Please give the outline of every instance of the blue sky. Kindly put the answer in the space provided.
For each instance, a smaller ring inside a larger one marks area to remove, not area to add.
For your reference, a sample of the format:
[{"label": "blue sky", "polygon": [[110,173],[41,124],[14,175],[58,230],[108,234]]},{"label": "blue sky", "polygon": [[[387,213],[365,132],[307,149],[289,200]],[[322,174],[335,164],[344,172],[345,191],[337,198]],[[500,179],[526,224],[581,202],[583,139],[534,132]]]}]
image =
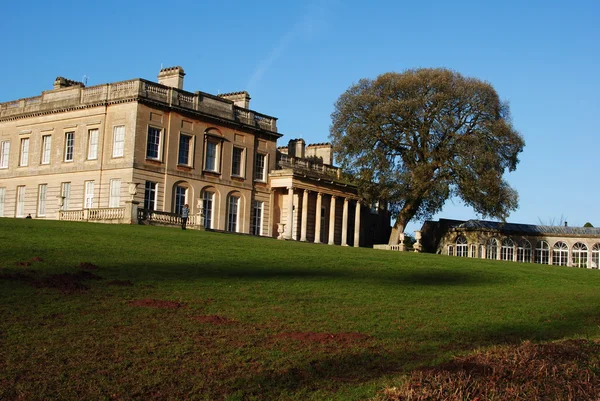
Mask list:
[{"label": "blue sky", "polygon": [[[51,88],[56,75],[81,81],[85,75],[90,85],[134,78],[155,79],[161,67],[180,65],[186,70],[185,90],[215,93],[248,90],[252,98],[251,109],[280,118],[281,146],[291,138],[303,137],[308,143],[327,142],[332,106],[341,93],[361,78],[374,78],[381,73],[421,67],[446,67],[491,83],[511,107],[514,125],[527,141],[517,171],[506,176],[520,194],[520,208],[508,219],[513,222],[537,223],[565,217],[573,227],[588,222],[600,227],[598,170],[600,91],[600,1],[430,1],[426,2],[317,0],[300,2],[267,1],[253,2],[232,0],[227,2],[183,1],[166,3],[153,1],[51,2],[10,2],[3,6],[3,23],[0,27],[3,55],[0,65],[0,102],[36,95]],[[438,217],[466,219],[478,217],[456,200],[448,202]],[[414,230],[420,222],[408,227]]]}]

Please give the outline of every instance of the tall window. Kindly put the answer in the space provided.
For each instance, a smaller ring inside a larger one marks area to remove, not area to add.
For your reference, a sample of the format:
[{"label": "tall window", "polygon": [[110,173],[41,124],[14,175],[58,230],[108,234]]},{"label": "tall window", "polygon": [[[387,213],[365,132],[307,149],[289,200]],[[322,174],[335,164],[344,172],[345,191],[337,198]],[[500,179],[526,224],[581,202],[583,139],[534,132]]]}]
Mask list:
[{"label": "tall window", "polygon": [[121,179],[111,179],[110,182],[109,205],[109,207],[113,208],[115,207],[119,207],[120,201],[121,183]]},{"label": "tall window", "polygon": [[175,189],[175,200],[174,204],[175,206],[174,213],[179,214],[181,214],[183,206],[187,203],[186,202],[187,188],[182,186],[176,186]]},{"label": "tall window", "polygon": [[145,184],[144,207],[144,209],[149,210],[156,210],[157,187],[157,182],[146,181]]},{"label": "tall window", "polygon": [[93,181],[86,181],[85,184],[85,208],[90,209],[88,208],[93,208],[94,200],[94,196],[95,182]]},{"label": "tall window", "polygon": [[113,126],[113,142],[112,157],[123,157],[124,155],[125,125]]},{"label": "tall window", "polygon": [[52,135],[44,135],[42,138],[42,151],[41,164],[49,164],[51,160]]},{"label": "tall window", "polygon": [[191,165],[191,160],[194,158],[189,156],[193,155],[193,140],[192,136],[187,135],[183,134],[180,134],[179,141],[179,145],[178,164],[187,166]]},{"label": "tall window", "polygon": [[24,138],[22,139],[21,140],[21,152],[20,157],[19,166],[26,166],[28,165],[29,155],[29,138]]},{"label": "tall window", "polygon": [[514,243],[510,238],[506,238],[502,240],[501,253],[501,260],[510,261],[514,261]]},{"label": "tall window", "polygon": [[98,133],[99,133],[98,129],[92,129],[88,131],[88,152],[87,159],[89,160],[93,160],[97,159],[98,155]]},{"label": "tall window", "polygon": [[74,153],[74,132],[68,132],[66,133],[65,134],[65,145],[64,160],[67,162],[71,162],[73,161]]},{"label": "tall window", "polygon": [[568,256],[569,252],[568,247],[564,242],[560,241],[554,244],[552,255],[552,264],[559,266],[566,266],[568,263]]},{"label": "tall window", "polygon": [[580,242],[573,245],[572,252],[572,266],[582,268],[588,268],[588,249],[586,245]]},{"label": "tall window", "polygon": [[5,215],[4,211],[5,209],[5,202],[6,188],[4,187],[0,187],[0,217],[4,217]]},{"label": "tall window", "polygon": [[536,246],[535,255],[535,263],[540,264],[548,264],[549,262],[549,244],[545,241],[542,240],[537,242]]},{"label": "tall window", "polygon": [[600,243],[597,243],[593,245],[591,255],[591,267],[594,269],[598,269],[600,265]]},{"label": "tall window", "polygon": [[147,148],[146,157],[149,159],[160,160],[161,133],[162,131],[161,129],[152,127],[148,127],[147,144]]},{"label": "tall window", "polygon": [[4,141],[0,143],[0,168],[8,168],[9,163],[10,147],[10,142],[8,141]]},{"label": "tall window", "polygon": [[262,235],[263,219],[263,214],[264,202],[258,201],[253,201],[252,217],[251,222],[251,233],[258,236]]},{"label": "tall window", "polygon": [[255,165],[255,170],[254,179],[258,181],[265,181],[266,173],[266,156],[267,155],[258,153],[256,154]]},{"label": "tall window", "polygon": [[486,259],[497,259],[498,253],[498,242],[495,238],[491,238],[487,241],[486,246]]},{"label": "tall window", "polygon": [[448,248],[448,256],[454,256],[454,245],[449,245]]},{"label": "tall window", "polygon": [[37,215],[40,216],[45,216],[46,212],[46,208],[47,188],[47,184],[40,184],[38,190],[38,211]]},{"label": "tall window", "polygon": [[471,244],[470,247],[470,255],[468,255],[472,258],[476,258],[477,256],[477,245],[475,244]]},{"label": "tall window", "polygon": [[206,191],[203,194],[203,204],[204,226],[205,228],[210,229],[214,228],[213,223],[214,220],[213,213],[214,196],[215,196],[214,192]]},{"label": "tall window", "polygon": [[213,141],[207,141],[206,146],[205,166],[205,170],[209,171],[218,172],[218,144]]},{"label": "tall window", "polygon": [[523,262],[527,263],[531,262],[532,247],[531,246],[530,242],[526,240],[523,240],[518,243],[517,254],[517,261],[519,262]]},{"label": "tall window", "polygon": [[69,182],[63,182],[61,185],[61,195],[63,204],[62,205],[62,210],[69,210],[71,193],[71,183]]},{"label": "tall window", "polygon": [[457,238],[456,243],[456,256],[463,257],[467,257],[468,247],[467,243],[467,239],[463,236],[462,235]]},{"label": "tall window", "polygon": [[228,212],[227,231],[234,232],[238,232],[239,226],[239,205],[240,197],[231,195],[229,197],[228,208]]},{"label": "tall window", "polygon": [[244,149],[236,147],[233,148],[232,159],[232,169],[231,174],[234,176],[242,176],[243,174],[243,163],[244,165],[243,159]]},{"label": "tall window", "polygon": [[24,217],[25,195],[25,191],[26,187],[24,186],[18,186],[17,189],[17,198],[16,213],[16,217]]}]

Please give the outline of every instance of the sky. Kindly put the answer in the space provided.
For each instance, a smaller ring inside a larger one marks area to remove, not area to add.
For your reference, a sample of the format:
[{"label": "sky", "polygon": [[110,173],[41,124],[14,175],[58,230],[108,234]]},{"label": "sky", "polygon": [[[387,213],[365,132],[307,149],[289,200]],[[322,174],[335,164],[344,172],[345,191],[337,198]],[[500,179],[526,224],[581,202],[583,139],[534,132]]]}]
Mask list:
[{"label": "sky", "polygon": [[[514,127],[523,135],[526,144],[516,171],[506,175],[506,179],[519,193],[519,207],[507,220],[516,223],[545,224],[567,220],[570,226],[581,226],[587,222],[600,226],[598,169],[600,94],[600,1],[537,1],[376,1],[311,0],[307,1],[180,1],[168,3],[146,0],[88,2],[35,0],[27,2],[9,2],[3,6],[0,34],[2,38],[2,61],[0,65],[0,102],[35,96],[51,88],[56,76],[86,81],[88,86],[136,78],[155,80],[161,67],[182,66],[186,72],[184,89],[215,94],[246,90],[252,98],[250,109],[278,118],[281,145],[294,138],[303,138],[309,143],[328,142],[333,106],[338,97],[361,78],[373,79],[383,73],[425,67],[445,67],[492,84],[502,99],[509,103]],[[480,217],[458,200],[452,198],[434,218],[470,219]],[[418,220],[407,227],[407,233],[420,227]]]}]

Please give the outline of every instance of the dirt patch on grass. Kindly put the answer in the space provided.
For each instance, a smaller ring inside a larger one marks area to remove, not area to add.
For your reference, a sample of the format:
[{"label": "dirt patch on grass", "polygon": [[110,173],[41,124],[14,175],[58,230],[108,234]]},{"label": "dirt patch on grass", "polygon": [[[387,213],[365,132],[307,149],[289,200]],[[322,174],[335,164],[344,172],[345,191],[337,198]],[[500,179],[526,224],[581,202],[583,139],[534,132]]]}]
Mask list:
[{"label": "dirt patch on grass", "polygon": [[473,400],[526,400],[531,401],[554,400],[600,400],[600,343],[586,340],[568,340],[560,342],[544,344],[535,344],[527,342],[519,346],[498,347],[487,351],[460,358],[436,367],[423,369],[413,372],[401,387],[388,388],[375,401],[409,401],[442,400],[455,401],[468,399]]},{"label": "dirt patch on grass", "polygon": [[207,315],[205,316],[197,316],[193,318],[195,320],[201,323],[203,323],[215,325],[222,325],[238,323],[234,320],[232,320],[222,316],[212,315]]},{"label": "dirt patch on grass", "polygon": [[54,274],[30,281],[35,288],[53,288],[65,293],[70,294],[78,292],[82,292],[88,290],[88,286],[83,283],[84,281],[93,280],[101,280],[102,278],[90,272],[81,271],[76,273],[68,273]]},{"label": "dirt patch on grass", "polygon": [[354,332],[344,333],[327,333],[305,332],[288,332],[278,334],[272,337],[273,340],[290,339],[301,343],[334,344],[338,344],[349,345],[357,343],[362,343],[370,338],[370,337],[364,334]]},{"label": "dirt patch on grass", "polygon": [[175,309],[180,308],[185,306],[184,304],[172,301],[161,300],[149,299],[144,299],[140,300],[137,300],[129,302],[130,305],[138,307],[145,307],[165,309]]}]

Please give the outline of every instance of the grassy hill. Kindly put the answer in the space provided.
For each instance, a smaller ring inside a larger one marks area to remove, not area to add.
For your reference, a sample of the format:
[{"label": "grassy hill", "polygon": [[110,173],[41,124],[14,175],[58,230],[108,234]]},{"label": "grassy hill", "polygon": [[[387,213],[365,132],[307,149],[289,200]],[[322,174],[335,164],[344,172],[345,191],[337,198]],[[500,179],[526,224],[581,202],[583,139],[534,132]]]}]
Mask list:
[{"label": "grassy hill", "polygon": [[144,226],[131,226],[0,218],[0,399],[5,400],[184,400],[361,400],[371,398],[418,368],[440,364],[483,347],[576,338],[599,338],[600,329],[600,271],[504,262],[279,241],[257,237]]}]

